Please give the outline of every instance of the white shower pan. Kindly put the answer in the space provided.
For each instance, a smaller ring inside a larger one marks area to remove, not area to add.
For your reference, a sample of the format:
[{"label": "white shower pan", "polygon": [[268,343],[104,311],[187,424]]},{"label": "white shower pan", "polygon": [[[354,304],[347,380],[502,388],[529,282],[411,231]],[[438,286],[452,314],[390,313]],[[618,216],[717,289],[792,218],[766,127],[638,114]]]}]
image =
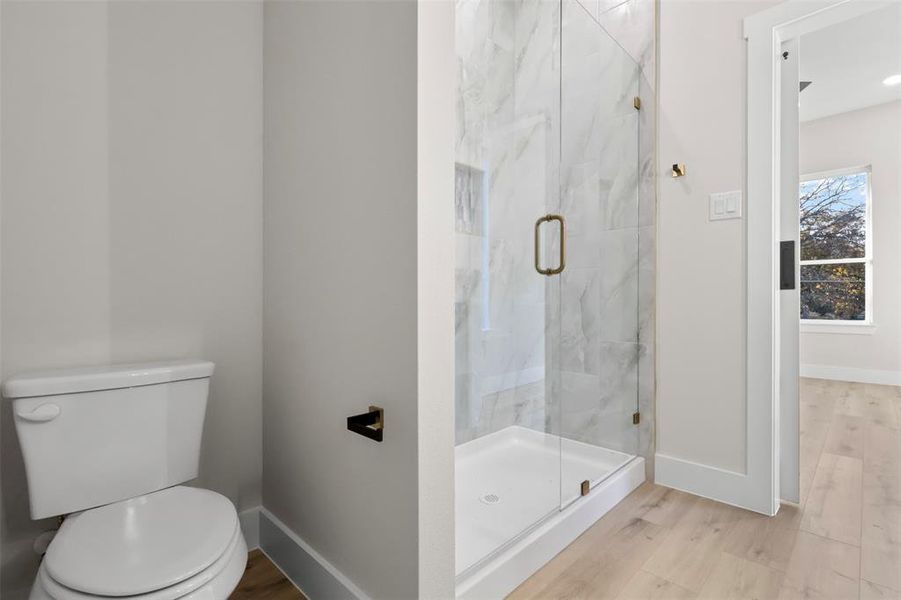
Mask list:
[{"label": "white shower pan", "polygon": [[[644,459],[624,453],[513,425],[456,447],[456,597],[474,599],[503,598],[576,538],[644,481]],[[592,490],[585,497],[580,497],[580,484],[586,478],[592,483]]]}]

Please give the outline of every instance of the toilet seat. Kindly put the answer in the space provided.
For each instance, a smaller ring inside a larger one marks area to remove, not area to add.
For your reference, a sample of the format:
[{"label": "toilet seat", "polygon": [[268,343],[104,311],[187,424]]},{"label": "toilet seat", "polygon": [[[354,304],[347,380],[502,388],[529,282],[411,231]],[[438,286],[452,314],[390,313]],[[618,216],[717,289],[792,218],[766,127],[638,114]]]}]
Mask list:
[{"label": "toilet seat", "polygon": [[[236,587],[244,573],[247,559],[247,546],[240,529],[235,534],[233,548],[225,554],[213,565],[190,579],[170,587],[143,595],[127,597],[130,600],[225,600]],[[37,579],[33,587],[29,600],[114,600],[118,597],[90,595],[61,586],[50,577],[42,565],[39,570]]]},{"label": "toilet seat", "polygon": [[246,565],[247,550],[234,507],[229,500],[211,491],[179,486],[87,511],[68,517],[51,544],[39,571],[31,599],[78,600],[122,598],[149,600],[169,600],[194,598],[225,599],[238,583]]}]

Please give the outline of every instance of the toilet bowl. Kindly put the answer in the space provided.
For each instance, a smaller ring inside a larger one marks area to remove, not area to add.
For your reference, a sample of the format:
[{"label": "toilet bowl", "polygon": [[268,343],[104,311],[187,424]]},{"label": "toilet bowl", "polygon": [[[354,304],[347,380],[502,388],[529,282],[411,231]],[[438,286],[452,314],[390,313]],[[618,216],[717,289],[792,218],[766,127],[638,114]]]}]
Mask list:
[{"label": "toilet bowl", "polygon": [[234,506],[228,498],[212,491],[181,485],[198,477],[201,439],[213,363],[206,361],[171,361],[151,363],[56,370],[15,376],[2,384],[3,397],[12,401],[16,430],[23,453],[32,519],[65,515],[62,525],[48,547],[31,592],[31,600],[127,599],[132,600],[225,600],[241,580],[247,559],[247,549]]},{"label": "toilet bowl", "polygon": [[218,600],[226,598],[234,589],[243,574],[247,558],[247,548],[233,505],[223,496],[207,490],[178,486],[83,512],[68,517],[51,543],[31,591],[30,600],[93,600],[127,597],[131,600]]},{"label": "toilet bowl", "polygon": [[247,548],[234,507],[227,498],[208,490],[178,486],[71,515],[65,521],[48,549],[31,592],[31,600],[80,600],[124,597],[145,600],[201,599],[218,600],[228,596],[242,577],[247,560]]}]

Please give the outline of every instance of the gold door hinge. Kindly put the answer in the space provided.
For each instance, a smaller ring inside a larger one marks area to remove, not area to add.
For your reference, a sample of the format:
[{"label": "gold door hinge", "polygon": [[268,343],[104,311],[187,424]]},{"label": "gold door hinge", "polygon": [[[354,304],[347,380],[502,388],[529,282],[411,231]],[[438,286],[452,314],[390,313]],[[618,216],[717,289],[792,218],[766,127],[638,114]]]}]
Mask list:
[{"label": "gold door hinge", "polygon": [[640,414],[639,412],[635,412],[632,416],[632,421],[634,425],[638,425],[640,422]]},{"label": "gold door hinge", "polygon": [[641,108],[641,100],[639,96],[635,96],[633,99],[633,106],[636,110],[640,110]]}]

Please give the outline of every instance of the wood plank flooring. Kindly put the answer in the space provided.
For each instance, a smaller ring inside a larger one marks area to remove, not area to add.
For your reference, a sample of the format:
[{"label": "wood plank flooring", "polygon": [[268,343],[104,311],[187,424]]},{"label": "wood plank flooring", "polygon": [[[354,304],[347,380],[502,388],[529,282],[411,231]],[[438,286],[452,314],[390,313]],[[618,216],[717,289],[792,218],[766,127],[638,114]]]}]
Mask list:
[{"label": "wood plank flooring", "polygon": [[235,591],[230,595],[230,600],[306,600],[305,596],[299,591],[269,559],[266,555],[257,549],[250,552],[244,575]]},{"label": "wood plank flooring", "polygon": [[643,485],[511,594],[511,600],[546,599],[690,600],[901,599],[901,387],[806,379],[801,380],[801,506],[783,506],[776,517],[770,518],[649,483]]}]

